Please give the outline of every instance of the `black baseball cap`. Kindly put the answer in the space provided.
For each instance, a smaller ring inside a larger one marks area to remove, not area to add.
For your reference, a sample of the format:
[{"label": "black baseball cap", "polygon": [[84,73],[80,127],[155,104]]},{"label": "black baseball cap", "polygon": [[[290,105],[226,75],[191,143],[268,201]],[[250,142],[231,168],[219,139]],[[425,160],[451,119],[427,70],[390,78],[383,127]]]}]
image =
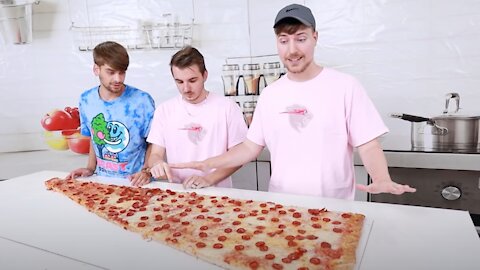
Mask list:
[{"label": "black baseball cap", "polygon": [[303,24],[311,27],[315,30],[316,25],[314,16],[309,8],[302,5],[296,4],[291,4],[281,9],[278,13],[275,19],[274,28],[284,19],[288,18],[292,18],[297,20],[301,22]]}]

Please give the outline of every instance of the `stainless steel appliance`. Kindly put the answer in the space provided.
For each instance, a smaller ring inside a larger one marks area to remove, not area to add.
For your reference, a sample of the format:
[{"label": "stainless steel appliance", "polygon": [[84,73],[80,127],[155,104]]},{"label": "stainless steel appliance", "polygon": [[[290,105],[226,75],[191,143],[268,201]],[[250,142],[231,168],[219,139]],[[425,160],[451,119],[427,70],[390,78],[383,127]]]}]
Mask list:
[{"label": "stainless steel appliance", "polygon": [[399,168],[390,168],[389,170],[392,179],[401,179],[402,184],[408,184],[416,188],[418,192],[400,195],[384,194],[369,194],[369,201],[420,206],[462,210],[468,211],[480,235],[480,171],[476,171],[435,169]]},{"label": "stainless steel appliance", "polygon": [[[442,115],[435,116],[430,118],[410,115],[408,114],[391,114],[391,117],[398,118],[411,122],[411,142],[413,150],[424,150],[462,152],[470,153],[479,151],[479,139],[480,115],[474,114],[467,114],[460,110],[460,97],[458,93],[448,93],[446,96],[445,108]],[[456,109],[453,112],[449,112],[449,104],[450,100],[455,100]]]}]

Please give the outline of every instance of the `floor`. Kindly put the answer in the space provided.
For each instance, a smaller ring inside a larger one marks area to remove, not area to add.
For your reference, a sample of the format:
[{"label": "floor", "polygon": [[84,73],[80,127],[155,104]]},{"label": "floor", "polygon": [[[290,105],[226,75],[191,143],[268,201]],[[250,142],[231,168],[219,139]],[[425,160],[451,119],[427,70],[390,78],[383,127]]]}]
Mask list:
[{"label": "floor", "polygon": [[70,151],[64,151],[45,150],[41,151],[16,152],[10,153],[0,153],[0,181],[44,170],[64,171],[66,173],[77,168],[86,166],[87,162],[87,155],[82,155],[74,153]]}]

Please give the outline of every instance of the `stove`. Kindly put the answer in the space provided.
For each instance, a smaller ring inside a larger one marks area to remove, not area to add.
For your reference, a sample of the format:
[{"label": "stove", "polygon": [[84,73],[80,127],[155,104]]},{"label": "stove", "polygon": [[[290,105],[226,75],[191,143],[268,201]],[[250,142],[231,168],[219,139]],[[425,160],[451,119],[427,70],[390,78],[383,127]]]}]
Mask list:
[{"label": "stove", "polygon": [[390,194],[368,194],[368,200],[374,202],[380,202],[450,209],[463,210],[468,211],[477,230],[480,235],[480,153],[476,152],[467,152],[437,151],[411,148],[410,145],[403,147],[390,147],[384,144],[384,150],[387,160],[390,174],[393,180],[400,183],[409,185],[416,188],[418,192],[405,194],[399,196]]}]

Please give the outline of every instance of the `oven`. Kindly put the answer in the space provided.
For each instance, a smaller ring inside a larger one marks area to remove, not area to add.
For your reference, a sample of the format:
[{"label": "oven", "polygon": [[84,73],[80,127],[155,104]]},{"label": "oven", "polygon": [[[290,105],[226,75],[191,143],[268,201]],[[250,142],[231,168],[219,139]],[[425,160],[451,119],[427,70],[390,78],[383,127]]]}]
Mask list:
[{"label": "oven", "polygon": [[374,202],[380,202],[409,205],[462,210],[468,211],[480,236],[480,171],[444,169],[391,167],[389,169],[391,177],[396,181],[413,186],[418,190],[414,193],[407,193],[399,196],[390,194],[369,194],[368,200]]}]

